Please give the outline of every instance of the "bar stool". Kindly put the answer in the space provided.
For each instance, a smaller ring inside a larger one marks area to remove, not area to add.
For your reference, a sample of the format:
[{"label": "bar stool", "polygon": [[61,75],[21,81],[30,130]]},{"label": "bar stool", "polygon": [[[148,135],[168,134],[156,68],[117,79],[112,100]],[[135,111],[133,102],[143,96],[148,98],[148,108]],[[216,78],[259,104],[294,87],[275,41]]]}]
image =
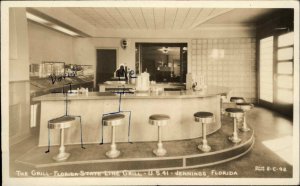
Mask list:
[{"label": "bar stool", "polygon": [[225,114],[225,110],[223,106],[223,104],[227,98],[227,93],[221,93],[220,96],[220,106],[221,114]]},{"label": "bar stool", "polygon": [[203,138],[202,141],[202,145],[200,145],[199,144],[198,149],[204,152],[209,152],[211,149],[212,148],[208,145],[206,137],[206,124],[209,124],[214,122],[215,121],[213,113],[207,112],[198,112],[194,114],[194,117],[196,122],[200,122],[202,125],[202,134]]},{"label": "bar stool", "polygon": [[149,123],[152,125],[158,126],[158,142],[157,146],[158,148],[153,150],[153,153],[157,156],[164,156],[167,152],[167,150],[163,148],[162,137],[162,131],[161,127],[168,124],[168,122],[170,119],[171,118],[167,115],[159,114],[154,114],[149,117]]},{"label": "bar stool", "polygon": [[121,151],[117,150],[115,140],[115,127],[123,124],[123,121],[125,117],[125,115],[121,114],[112,114],[103,117],[102,120],[104,126],[110,126],[112,127],[111,142],[111,148],[107,153],[106,151],[106,156],[110,158],[115,158],[119,156]]},{"label": "bar stool", "polygon": [[246,118],[246,112],[250,110],[254,107],[254,105],[250,103],[238,103],[236,104],[238,108],[242,109],[244,112],[243,124],[241,128],[239,129],[243,132],[246,132],[250,130],[251,129],[247,127]]},{"label": "bar stool", "polygon": [[243,118],[244,114],[243,110],[239,108],[228,108],[224,110],[228,113],[229,116],[234,118],[234,122],[233,135],[229,137],[229,140],[233,142],[233,143],[237,143],[241,141],[242,140],[238,137],[237,128],[237,120],[241,120],[239,119]]},{"label": "bar stool", "polygon": [[68,159],[70,155],[70,153],[65,152],[64,139],[64,129],[69,128],[76,124],[75,117],[68,116],[64,116],[62,117],[53,119],[48,122],[48,129],[60,129],[60,143],[59,154],[58,154],[52,158],[57,161],[62,161]]},{"label": "bar stool", "polygon": [[231,97],[230,100],[230,102],[239,103],[244,103],[245,101],[246,100],[242,97]]}]

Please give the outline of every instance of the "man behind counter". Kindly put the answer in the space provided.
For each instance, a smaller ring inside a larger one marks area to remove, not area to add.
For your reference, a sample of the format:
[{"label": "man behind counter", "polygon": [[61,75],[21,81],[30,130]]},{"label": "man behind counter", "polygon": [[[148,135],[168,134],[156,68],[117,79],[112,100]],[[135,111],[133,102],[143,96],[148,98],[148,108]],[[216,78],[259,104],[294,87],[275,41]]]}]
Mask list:
[{"label": "man behind counter", "polygon": [[125,69],[123,65],[122,64],[116,72],[116,77],[120,78],[118,79],[120,80],[125,78],[126,81],[128,79],[126,70]]}]

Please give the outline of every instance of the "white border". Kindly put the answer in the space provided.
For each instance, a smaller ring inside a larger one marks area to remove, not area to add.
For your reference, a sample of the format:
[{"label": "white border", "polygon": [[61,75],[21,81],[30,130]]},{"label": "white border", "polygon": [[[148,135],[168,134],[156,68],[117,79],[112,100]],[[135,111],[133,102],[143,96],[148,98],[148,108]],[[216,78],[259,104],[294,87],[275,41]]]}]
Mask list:
[{"label": "white border", "polygon": [[[122,1],[49,1],[45,2],[41,1],[2,1],[1,4],[1,88],[1,103],[2,111],[1,115],[2,123],[1,128],[2,150],[2,167],[3,185],[61,185],[65,184],[72,185],[96,185],[119,184],[166,184],[170,185],[187,184],[191,185],[200,184],[210,185],[221,184],[219,185],[228,184],[259,184],[274,185],[299,184],[299,2],[295,1],[208,1]],[[9,7],[83,7],[171,7],[192,7],[196,7],[209,8],[213,7],[224,8],[294,8],[295,34],[295,46],[294,91],[294,114],[293,155],[294,159],[293,168],[293,179],[285,178],[280,178],[276,179],[272,178],[201,178],[118,178],[44,178],[9,178],[9,169],[8,136],[9,96],[8,81],[9,77],[8,42],[8,23]]]}]

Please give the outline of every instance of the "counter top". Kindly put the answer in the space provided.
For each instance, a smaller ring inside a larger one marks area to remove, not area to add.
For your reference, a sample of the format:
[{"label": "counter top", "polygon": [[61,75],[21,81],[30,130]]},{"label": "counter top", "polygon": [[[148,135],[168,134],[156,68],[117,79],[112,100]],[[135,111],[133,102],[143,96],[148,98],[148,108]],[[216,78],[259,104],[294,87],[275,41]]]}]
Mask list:
[{"label": "counter top", "polygon": [[[122,94],[122,99],[158,99],[181,98],[194,98],[209,97],[227,93],[231,90],[230,89],[226,87],[211,86],[206,89],[201,91],[184,90],[182,91],[171,91],[153,92],[147,91],[149,92],[137,92],[137,91],[130,93],[126,93]],[[118,99],[120,94],[119,93],[107,92],[90,92],[87,94],[68,94],[68,100],[99,100]],[[65,100],[66,98],[65,94],[59,93],[53,93],[49,94],[38,97],[33,98],[33,101],[58,101]]]}]

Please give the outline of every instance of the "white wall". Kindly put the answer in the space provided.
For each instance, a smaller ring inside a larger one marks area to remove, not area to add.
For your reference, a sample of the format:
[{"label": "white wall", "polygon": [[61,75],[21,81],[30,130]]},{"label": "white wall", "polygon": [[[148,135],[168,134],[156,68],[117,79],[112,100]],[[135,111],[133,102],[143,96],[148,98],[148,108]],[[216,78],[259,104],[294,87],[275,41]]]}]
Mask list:
[{"label": "white wall", "polygon": [[67,35],[54,30],[52,30],[36,23],[28,21],[28,26],[29,48],[29,60],[31,65],[33,63],[38,64],[44,61],[49,61],[64,62],[67,64],[74,63],[73,58],[73,37]]},{"label": "white wall", "polygon": [[[127,65],[131,69],[135,69],[135,44],[139,42],[149,43],[153,42],[162,43],[188,43],[188,72],[198,72],[200,68],[202,74],[207,72],[202,72],[204,67],[202,58],[200,53],[198,54],[202,49],[202,44],[197,47],[197,52],[194,51],[195,44],[193,43],[203,40],[224,42],[228,40],[230,41],[234,38],[238,41],[243,41],[248,39],[255,38],[255,31],[250,29],[245,29],[245,27],[238,27],[234,28],[230,27],[219,27],[205,28],[196,33],[192,39],[190,33],[186,35],[182,33],[178,36],[178,32],[170,32],[167,38],[164,34],[158,32],[150,38],[148,34],[143,37],[137,32],[137,37],[128,37],[126,38],[129,44],[127,48],[123,49],[120,44],[121,40],[125,37],[84,38],[77,38],[66,35],[31,22],[28,23],[29,33],[29,41],[30,63],[41,63],[41,61],[62,61],[67,63],[92,65],[96,74],[96,49],[100,48],[117,50],[117,65],[122,63]],[[245,87],[238,86],[236,83],[230,87],[237,92],[235,93],[251,100],[255,101],[255,82],[256,72],[252,72],[249,81],[251,80],[253,86],[249,86],[246,93],[245,91]],[[245,64],[250,64],[248,59],[244,59],[240,60],[236,60],[241,64],[243,68],[255,66],[256,62],[254,58],[250,61],[254,64],[246,66]],[[217,84],[221,86],[226,86],[226,82],[221,84],[214,80],[212,84]],[[213,75],[213,78],[218,79],[218,77],[223,78],[216,70],[217,75]],[[231,68],[231,62],[228,65],[229,70],[237,65],[233,63]],[[211,45],[215,48],[220,48],[221,44]],[[237,59],[243,58],[243,54],[237,54]],[[244,80],[240,82],[241,85],[249,83]],[[207,59],[205,63],[209,62]],[[251,48],[253,52],[255,50]]]},{"label": "white wall", "polygon": [[29,76],[28,47],[28,34],[27,21],[25,16],[26,10],[25,12],[25,8],[14,8],[9,11],[9,71],[9,81],[24,81],[29,80]]},{"label": "white wall", "polygon": [[29,68],[28,41],[28,32],[27,21],[25,15],[25,8],[11,8],[9,11],[9,145],[12,145],[21,141],[31,135],[31,131],[29,126],[30,116],[30,101]]},{"label": "white wall", "polygon": [[85,64],[92,65],[96,68],[96,49],[98,48],[102,48],[117,49],[117,65],[122,64],[126,64],[129,68],[134,69],[135,69],[135,43],[138,42],[166,42],[170,43],[183,42],[190,43],[191,39],[156,39],[128,38],[127,40],[129,44],[127,48],[123,49],[120,44],[122,38],[76,38],[78,39],[74,39],[74,60],[75,64]]},{"label": "white wall", "polygon": [[[99,38],[78,38],[74,39],[74,60],[75,64],[86,64],[93,65],[96,69],[96,48],[113,48],[117,49],[117,64],[124,63],[131,69],[135,69],[135,43],[139,42],[178,43],[188,43],[188,46],[191,46],[192,39],[209,38],[246,38],[255,36],[255,29],[251,28],[239,27],[213,27],[200,30],[191,36],[191,35],[187,29],[186,34],[182,33],[174,32],[167,33],[168,36],[166,37],[166,33],[156,32],[155,34],[150,31],[152,38],[150,38],[149,34],[144,33],[144,38],[141,33],[137,32],[134,38],[135,32],[130,33],[131,37],[126,37],[127,41],[129,42],[129,46],[125,50],[120,47],[120,41],[125,37]],[[191,51],[188,54],[188,72],[192,72],[191,55]],[[117,33],[119,31],[114,31]]]}]

